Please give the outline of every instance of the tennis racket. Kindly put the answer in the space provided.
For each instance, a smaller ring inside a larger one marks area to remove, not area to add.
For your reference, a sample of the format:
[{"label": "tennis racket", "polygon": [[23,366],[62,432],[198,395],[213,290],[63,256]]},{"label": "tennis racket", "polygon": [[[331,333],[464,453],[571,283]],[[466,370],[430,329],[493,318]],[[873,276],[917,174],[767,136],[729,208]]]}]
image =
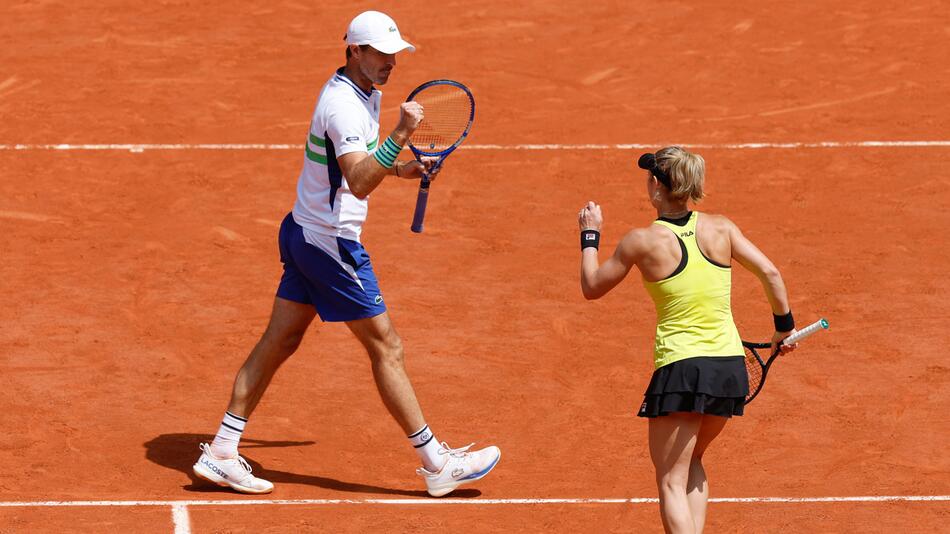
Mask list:
[{"label": "tennis racket", "polygon": [[[765,361],[758,351],[763,351],[771,348],[771,343],[755,343],[742,341],[745,351],[745,360],[748,376],[750,393],[746,397],[745,404],[749,404],[760,392],[766,379],[769,369],[780,353],[780,347],[776,345],[776,349]],[[794,344],[815,333],[829,328],[829,324],[825,319],[821,319],[782,340],[781,344],[788,345]]]},{"label": "tennis racket", "polygon": [[423,157],[434,157],[438,158],[421,180],[411,230],[416,233],[422,232],[430,184],[430,174],[438,170],[447,156],[453,152],[467,137],[474,120],[475,102],[471,91],[464,85],[455,81],[442,79],[427,82],[414,89],[408,97],[407,101],[415,101],[423,106],[424,118],[410,138],[408,144],[416,159],[421,162]]}]

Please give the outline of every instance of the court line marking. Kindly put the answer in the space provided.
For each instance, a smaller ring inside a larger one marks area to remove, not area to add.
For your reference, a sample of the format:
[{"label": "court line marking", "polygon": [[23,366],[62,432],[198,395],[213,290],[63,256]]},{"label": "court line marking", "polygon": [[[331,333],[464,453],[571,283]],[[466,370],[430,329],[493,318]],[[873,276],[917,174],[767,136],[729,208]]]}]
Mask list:
[{"label": "court line marking", "polygon": [[[202,150],[240,151],[245,150],[300,150],[303,144],[218,144],[0,144],[0,150],[9,151],[126,151],[137,153],[148,151]],[[931,148],[950,147],[950,140],[887,140],[877,141],[862,141],[775,142],[723,143],[684,143],[685,147],[701,149],[727,149],[731,150],[752,149],[852,148]],[[460,150],[504,150],[527,151],[562,150],[615,150],[648,149],[663,146],[669,143],[632,143],[626,144],[483,144],[461,145]]]},{"label": "court line marking", "polygon": [[[171,506],[173,510],[173,517],[177,517],[176,512],[186,517],[187,512],[186,507],[195,506],[299,505],[337,505],[341,504],[364,505],[452,505],[456,504],[477,505],[538,505],[561,504],[654,504],[659,502],[657,498],[537,498],[503,499],[434,499],[422,498],[400,499],[371,499],[326,499],[262,500],[258,499],[208,500],[126,500],[104,501],[14,501],[0,502],[0,507],[98,507],[131,506]],[[807,503],[850,502],[866,503],[873,502],[950,502],[950,495],[899,495],[895,496],[841,496],[819,497],[744,497],[710,498],[710,503]]]},{"label": "court line marking", "polygon": [[172,518],[174,529],[174,534],[191,534],[191,529],[189,513],[185,504],[176,503],[171,505]]}]

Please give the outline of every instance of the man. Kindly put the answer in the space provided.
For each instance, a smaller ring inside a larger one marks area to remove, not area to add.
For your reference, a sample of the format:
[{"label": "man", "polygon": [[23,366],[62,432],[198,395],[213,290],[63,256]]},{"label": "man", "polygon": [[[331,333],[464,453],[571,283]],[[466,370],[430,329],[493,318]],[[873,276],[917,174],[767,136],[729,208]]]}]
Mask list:
[{"label": "man", "polygon": [[394,21],[382,12],[366,11],[351,21],[346,36],[346,66],[339,69],[323,87],[312,119],[304,164],[298,183],[296,204],[280,226],[279,242],[284,271],[274,303],[269,325],[236,377],[228,410],[211,445],[201,444],[202,455],[193,467],[196,476],[243,493],[269,493],[274,484],[252,475],[250,466],[238,455],[238,444],[246,423],[279,366],[295,352],[316,313],[323,321],[344,322],[366,349],[372,361],[374,379],[385,406],[408,437],[424,465],[416,471],[423,477],[430,495],[440,496],[486,475],[500,460],[500,450],[493,446],[481,450],[455,449],[437,441],[425,421],[404,367],[402,343],[389,318],[367,253],[358,240],[367,214],[367,197],[389,174],[418,180],[432,165],[432,161],[396,161],[397,155],[423,119],[424,109],[416,102],[402,103],[398,125],[384,141],[379,141],[379,114],[381,94],[373,85],[385,85],[396,63],[395,54],[403,50],[415,51],[413,46],[402,39]]}]

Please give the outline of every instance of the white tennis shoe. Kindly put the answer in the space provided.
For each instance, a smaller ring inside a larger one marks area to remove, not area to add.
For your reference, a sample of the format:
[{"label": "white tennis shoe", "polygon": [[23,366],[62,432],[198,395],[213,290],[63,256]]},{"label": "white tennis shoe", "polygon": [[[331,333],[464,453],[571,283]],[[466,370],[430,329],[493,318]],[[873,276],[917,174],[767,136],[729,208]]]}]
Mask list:
[{"label": "white tennis shoe", "polygon": [[469,452],[469,449],[473,444],[457,449],[452,449],[444,441],[437,453],[446,456],[447,460],[439,472],[431,472],[424,468],[418,468],[416,473],[424,477],[428,493],[434,497],[441,497],[451,492],[460,486],[481,479],[493,469],[500,459],[501,454],[499,447],[491,446],[477,451]]},{"label": "white tennis shoe", "polygon": [[203,453],[193,467],[193,471],[198,477],[221,486],[230,487],[238,492],[252,494],[262,494],[272,492],[274,485],[270,482],[252,475],[252,467],[240,456],[224,459],[216,457],[211,453],[210,448],[207,444],[201,443],[199,447]]}]

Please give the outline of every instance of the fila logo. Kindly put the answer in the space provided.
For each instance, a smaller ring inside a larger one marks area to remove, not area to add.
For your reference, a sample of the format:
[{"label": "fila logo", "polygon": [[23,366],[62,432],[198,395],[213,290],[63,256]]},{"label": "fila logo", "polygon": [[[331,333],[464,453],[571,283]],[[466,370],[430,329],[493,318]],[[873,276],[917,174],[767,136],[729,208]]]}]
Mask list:
[{"label": "fila logo", "polygon": [[381,295],[377,295],[375,298],[375,304],[379,304],[383,301],[383,297]]},{"label": "fila logo", "polygon": [[689,237],[695,234],[694,233],[693,231],[690,231],[686,232],[680,233],[680,236],[683,237]]},{"label": "fila logo", "polygon": [[456,468],[456,469],[452,471],[451,476],[454,478],[458,478],[464,474],[464,469],[462,468]]}]

